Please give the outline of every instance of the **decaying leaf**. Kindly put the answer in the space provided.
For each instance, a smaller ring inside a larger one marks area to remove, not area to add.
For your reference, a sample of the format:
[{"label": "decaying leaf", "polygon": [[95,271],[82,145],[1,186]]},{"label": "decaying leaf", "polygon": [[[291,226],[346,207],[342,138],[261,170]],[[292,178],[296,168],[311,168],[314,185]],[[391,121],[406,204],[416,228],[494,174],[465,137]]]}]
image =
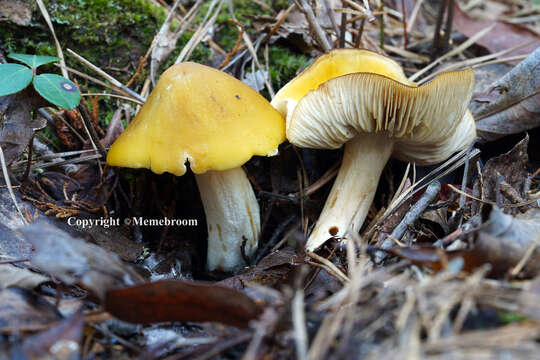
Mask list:
[{"label": "decaying leaf", "polygon": [[540,37],[533,32],[525,28],[513,24],[509,24],[501,21],[475,19],[471,19],[465,12],[461,11],[457,3],[454,8],[454,21],[453,25],[456,30],[469,37],[473,36],[483,29],[488,27],[495,23],[494,28],[485,36],[476,41],[476,43],[486,48],[493,53],[511,48],[521,44],[532,42],[528,45],[511,53],[511,55],[524,54],[531,52],[540,45]]},{"label": "decaying leaf", "polygon": [[0,264],[0,288],[15,287],[23,288],[31,290],[40,284],[49,281],[49,278],[37,273],[24,268],[20,268],[15,266],[11,264]]},{"label": "decaying leaf", "polygon": [[0,21],[9,21],[22,26],[27,26],[31,24],[32,18],[32,13],[36,6],[34,1],[26,0],[0,0]]},{"label": "decaying leaf", "polygon": [[[473,193],[478,197],[496,203],[499,197],[500,204],[511,204],[515,202],[506,197],[511,197],[509,194],[503,195],[504,191],[501,191],[501,182],[509,185],[508,191],[512,187],[518,195],[523,199],[525,198],[527,179],[529,175],[526,169],[526,165],[528,160],[527,150],[529,139],[528,134],[525,138],[515,145],[513,149],[506,153],[488,160],[482,170],[482,176],[483,188],[479,177],[475,182],[473,188]],[[477,201],[473,201],[472,208],[472,213],[477,215],[483,203]],[[509,210],[516,212],[517,208]]]},{"label": "decaying leaf", "polygon": [[0,97],[0,144],[4,153],[5,160],[8,166],[14,161],[19,159],[25,148],[29,145],[29,141],[34,132],[33,128],[42,128],[43,124],[39,121],[33,121],[31,118],[31,112],[49,104],[35,92],[32,87],[28,87],[18,93],[6,96]]},{"label": "decaying leaf", "polygon": [[538,276],[530,282],[526,287],[524,291],[519,295],[519,302],[521,305],[523,314],[530,318],[540,321],[540,276]]},{"label": "decaying leaf", "polygon": [[108,291],[106,295],[105,309],[119,319],[134,323],[152,323],[170,321],[196,322],[213,321],[241,327],[247,327],[249,321],[255,319],[261,312],[261,308],[245,294],[230,288],[213,284],[198,282],[190,282],[175,280],[164,280],[150,283]]},{"label": "decaying leaf", "polygon": [[55,307],[41,297],[27,290],[18,288],[6,288],[0,290],[0,332],[5,334],[7,333],[16,334],[20,332],[40,330],[61,319],[61,315]]},{"label": "decaying leaf", "polygon": [[115,255],[96,245],[87,243],[80,239],[71,236],[65,232],[42,221],[38,221],[20,229],[26,239],[33,244],[35,251],[31,257],[31,263],[42,271],[50,274],[68,285],[79,284],[103,299],[106,291],[114,287],[137,284],[144,280],[130,267],[125,264]]},{"label": "decaying leaf", "polygon": [[[7,189],[0,188],[0,240],[0,255],[5,258],[10,259],[23,259],[28,258],[32,250],[30,244],[18,233],[16,229],[25,224],[16,209]],[[21,199],[17,197],[17,202]]]},{"label": "decaying leaf", "polygon": [[532,252],[527,262],[525,263],[521,274],[524,276],[536,276],[540,271],[540,209],[536,208],[532,208],[523,214],[519,214],[514,217],[504,213],[498,207],[492,207],[488,205],[483,210],[484,223],[477,234],[473,249],[474,254],[492,266],[492,275],[503,275],[519,263],[531,248]]},{"label": "decaying leaf", "polygon": [[485,94],[478,94],[474,97],[486,103],[476,108],[474,115],[479,136],[486,141],[492,141],[503,136],[523,132],[540,126],[540,47],[500,79],[492,84],[490,90]]},{"label": "decaying leaf", "polygon": [[84,316],[81,310],[62,320],[50,328],[39,333],[28,337],[23,341],[22,349],[25,355],[31,360],[60,359],[65,360],[78,358],[82,350],[81,345],[83,334]]},{"label": "decaying leaf", "polygon": [[485,264],[491,265],[490,276],[495,277],[504,276],[517,265],[527,255],[528,259],[524,264],[520,274],[527,277],[539,275],[540,271],[540,209],[536,208],[529,209],[526,213],[514,216],[503,213],[499,208],[488,205],[483,210],[483,224],[475,234],[475,239],[470,250],[449,251],[431,246],[411,248],[407,247],[395,247],[390,252],[395,255],[408,260],[415,264],[425,266],[437,271],[447,268],[450,263],[460,257],[463,261],[462,270],[469,272]]},{"label": "decaying leaf", "polygon": [[250,282],[268,286],[273,286],[277,283],[285,278],[287,274],[291,272],[295,266],[303,263],[302,259],[297,256],[293,248],[288,247],[271,253],[261,260],[257,266],[249,269],[245,272],[221,281],[220,284],[240,290],[243,290],[245,282]]}]

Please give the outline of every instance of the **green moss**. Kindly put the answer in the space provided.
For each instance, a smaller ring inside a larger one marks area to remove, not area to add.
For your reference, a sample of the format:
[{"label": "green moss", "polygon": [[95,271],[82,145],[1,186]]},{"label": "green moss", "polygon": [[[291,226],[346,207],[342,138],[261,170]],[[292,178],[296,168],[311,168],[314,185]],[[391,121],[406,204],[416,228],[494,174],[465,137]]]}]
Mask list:
[{"label": "green moss", "polygon": [[62,148],[60,141],[56,134],[52,129],[47,126],[41,130],[40,130],[38,134],[42,141],[43,141],[51,146],[56,150],[54,151],[60,151]]},{"label": "green moss", "polygon": [[275,46],[269,46],[269,65],[272,84],[276,90],[284,86],[285,84],[311,63],[312,59],[304,55],[296,53],[286,48]]},{"label": "green moss", "polygon": [[502,312],[498,314],[499,318],[502,323],[507,324],[525,321],[527,318],[521,314],[509,312]]},{"label": "green moss", "polygon": [[[238,30],[236,25],[230,21],[231,17],[229,9],[224,7],[216,19],[216,24],[218,28],[215,34],[214,41],[224,49],[228,51],[233,48],[238,37]],[[247,30],[252,24],[251,16],[271,15],[272,13],[267,8],[263,7],[252,0],[232,0],[234,15],[237,21],[244,25]],[[288,0],[274,0],[266,2],[276,13],[290,5]],[[202,8],[196,20],[198,22],[202,21],[208,10],[211,2],[209,0]]]}]

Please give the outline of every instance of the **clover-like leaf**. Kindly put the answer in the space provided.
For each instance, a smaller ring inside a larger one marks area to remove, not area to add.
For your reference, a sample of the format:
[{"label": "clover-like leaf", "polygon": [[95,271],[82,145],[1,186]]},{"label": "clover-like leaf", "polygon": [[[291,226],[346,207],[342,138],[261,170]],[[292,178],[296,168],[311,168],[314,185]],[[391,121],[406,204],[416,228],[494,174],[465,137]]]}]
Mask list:
[{"label": "clover-like leaf", "polygon": [[34,69],[42,65],[58,61],[61,59],[57,57],[47,56],[43,56],[27,54],[11,53],[7,55],[10,58],[21,62],[25,64]]},{"label": "clover-like leaf", "polygon": [[34,77],[33,84],[36,91],[44,98],[50,102],[60,107],[68,109],[73,109],[79,104],[81,96],[79,90],[75,84],[69,80],[59,75],[46,73],[48,74],[42,74]]},{"label": "clover-like leaf", "polygon": [[32,70],[27,67],[23,65],[17,64],[11,64],[0,64],[0,96],[4,96],[18,92],[27,87],[31,81],[33,76]]}]

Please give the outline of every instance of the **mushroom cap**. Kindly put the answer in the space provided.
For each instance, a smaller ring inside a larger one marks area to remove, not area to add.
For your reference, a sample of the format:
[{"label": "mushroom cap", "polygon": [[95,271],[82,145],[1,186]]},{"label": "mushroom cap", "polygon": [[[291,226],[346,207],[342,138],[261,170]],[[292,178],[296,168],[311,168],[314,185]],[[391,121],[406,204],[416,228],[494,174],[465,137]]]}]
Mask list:
[{"label": "mushroom cap", "polygon": [[158,174],[166,172],[182,176],[186,170],[185,164],[188,160],[194,173],[203,173],[209,170],[226,170],[239,167],[249,160],[253,155],[267,155],[276,151],[278,146],[285,138],[285,123],[283,117],[261,95],[244,83],[225,73],[211,67],[189,62],[174,65],[165,71],[140,111],[126,129],[110,148],[107,158],[108,165],[135,168],[147,168]]},{"label": "mushroom cap", "polygon": [[288,115],[288,109],[293,109],[297,102],[301,100],[309,91],[316,90],[323,83],[331,79],[352,73],[363,72],[371,72],[386,76],[406,84],[414,85],[413,82],[408,81],[400,65],[392,59],[364,49],[336,49],[319,57],[306,69],[278,91],[271,103],[279,111],[284,115]]},{"label": "mushroom cap", "polygon": [[[287,137],[291,143],[303,147],[322,149],[336,149],[360,133],[383,133],[394,141],[394,156],[402,160],[412,161],[422,165],[439,162],[468,145],[476,136],[474,120],[467,108],[474,88],[474,72],[470,69],[445,73],[424,85],[418,87],[406,79],[399,65],[385,57],[365,50],[347,50],[353,54],[350,67],[346,56],[342,56],[343,50],[338,50],[339,56],[322,56],[315,63],[285,86],[271,103],[287,117]],[[328,79],[329,68],[336,67],[347,73]],[[318,84],[312,79],[323,80]],[[336,58],[344,64],[336,64]]]}]

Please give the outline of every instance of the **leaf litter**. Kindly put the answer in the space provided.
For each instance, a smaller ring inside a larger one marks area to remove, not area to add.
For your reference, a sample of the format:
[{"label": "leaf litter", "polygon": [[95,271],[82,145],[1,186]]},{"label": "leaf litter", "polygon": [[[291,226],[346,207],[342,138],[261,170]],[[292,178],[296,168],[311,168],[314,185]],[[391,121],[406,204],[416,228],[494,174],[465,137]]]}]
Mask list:
[{"label": "leaf litter", "polygon": [[[43,138],[30,140],[39,126],[30,123],[30,111],[39,105],[27,93],[18,100],[1,98],[0,137],[17,202],[23,206],[19,215],[6,186],[0,187],[0,279],[1,357],[18,354],[37,359],[60,358],[258,358],[347,359],[415,358],[534,357],[539,351],[540,247],[538,94],[538,29],[534,21],[535,11],[527,1],[447,2],[454,7],[452,28],[437,24],[437,13],[443,13],[442,1],[327,1],[312,7],[308,1],[294,1],[274,10],[268,1],[253,2],[262,15],[235,13],[241,2],[194,2],[158,3],[169,15],[147,50],[143,49],[127,80],[120,81],[69,50],[81,65],[70,70],[74,77],[92,78],[84,73],[92,70],[107,81],[91,78],[112,94],[143,101],[150,88],[151,78],[165,69],[161,64],[194,55],[195,48],[206,48],[217,59],[209,60],[264,92],[287,81],[275,78],[273,51],[277,48],[309,59],[330,48],[359,46],[390,55],[402,64],[408,76],[426,79],[444,68],[473,66],[488,69],[493,62],[507,63],[506,75],[477,71],[477,79],[492,86],[473,97],[479,138],[473,147],[432,170],[390,161],[362,232],[345,243],[329,242],[319,252],[305,254],[302,246],[330,188],[341,152],[299,149],[283,143],[278,159],[254,158],[245,166],[259,196],[264,227],[262,244],[252,266],[234,274],[204,272],[205,234],[203,219],[195,228],[125,226],[83,229],[67,226],[67,218],[93,219],[143,216],[205,219],[193,177],[160,176],[143,171],[119,171],[106,168],[97,145],[108,148],[136,111],[134,103],[119,98],[110,123],[105,130],[98,97],[74,111],[40,111],[60,140],[59,148],[45,142],[48,151],[40,150]],[[223,29],[233,30],[239,44],[229,47],[220,41]],[[434,29],[441,30],[438,59],[431,63]],[[193,34],[185,48],[178,48],[178,40],[184,33]],[[309,64],[299,61],[290,77]],[[489,24],[494,24],[491,35],[479,34]],[[150,69],[150,77],[138,84],[134,79],[149,75],[142,69]],[[529,44],[514,51],[506,51],[519,44]]]}]

